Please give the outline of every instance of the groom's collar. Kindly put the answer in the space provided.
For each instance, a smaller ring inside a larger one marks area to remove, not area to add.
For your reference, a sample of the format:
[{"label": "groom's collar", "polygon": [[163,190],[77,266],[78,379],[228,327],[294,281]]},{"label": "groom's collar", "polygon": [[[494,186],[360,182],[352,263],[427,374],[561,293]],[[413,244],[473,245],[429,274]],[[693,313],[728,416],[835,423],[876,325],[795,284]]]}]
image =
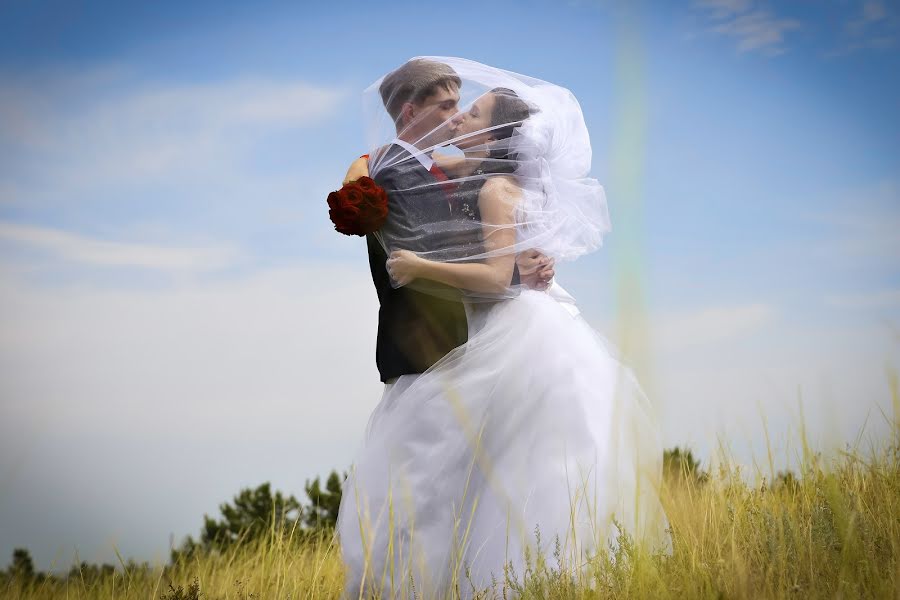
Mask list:
[{"label": "groom's collar", "polygon": [[430,171],[434,162],[429,153],[423,152],[411,144],[398,138],[391,142],[405,149],[419,161],[426,170]]}]

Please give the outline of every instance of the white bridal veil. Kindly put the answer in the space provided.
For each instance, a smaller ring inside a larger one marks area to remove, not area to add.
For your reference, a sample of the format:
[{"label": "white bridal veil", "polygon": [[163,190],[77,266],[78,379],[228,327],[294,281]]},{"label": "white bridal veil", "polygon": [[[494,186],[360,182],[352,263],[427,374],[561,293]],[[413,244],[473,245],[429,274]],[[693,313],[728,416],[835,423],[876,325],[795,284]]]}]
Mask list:
[{"label": "white bridal veil", "polygon": [[[547,82],[464,59],[447,57],[418,57],[375,81],[363,94],[370,176],[391,195],[390,211],[384,225],[375,235],[389,257],[394,250],[409,250],[426,259],[448,263],[472,262],[503,263],[511,269],[510,285],[503,291],[452,290],[473,299],[516,296],[521,284],[513,263],[516,255],[532,248],[557,260],[570,260],[597,249],[610,226],[604,190],[597,180],[588,177],[591,160],[590,140],[579,103],[569,90]],[[414,280],[410,285],[431,293],[444,294],[448,288]]]}]

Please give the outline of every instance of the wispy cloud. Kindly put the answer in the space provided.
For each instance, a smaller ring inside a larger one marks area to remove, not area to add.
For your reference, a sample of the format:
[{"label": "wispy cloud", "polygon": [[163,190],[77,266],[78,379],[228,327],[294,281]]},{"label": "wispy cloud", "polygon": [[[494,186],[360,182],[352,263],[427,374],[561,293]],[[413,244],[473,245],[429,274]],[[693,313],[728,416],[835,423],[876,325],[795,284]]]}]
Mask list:
[{"label": "wispy cloud", "polygon": [[653,319],[653,327],[654,337],[663,349],[682,349],[690,347],[718,343],[731,338],[751,333],[770,321],[777,312],[772,306],[760,303],[730,306],[707,307],[685,313],[662,315]]},{"label": "wispy cloud", "polygon": [[884,3],[880,0],[866,0],[861,7],[861,14],[853,18],[846,23],[845,28],[846,32],[851,35],[858,36],[864,35],[871,26],[886,19],[888,15],[887,9]]},{"label": "wispy cloud", "polygon": [[[231,248],[220,248],[218,242],[225,239],[240,246],[250,258],[296,252],[301,245],[313,245],[317,228],[328,230],[319,201],[340,180],[340,158],[334,174],[313,165],[339,137],[312,133],[344,110],[350,90],[301,80],[253,76],[231,77],[199,83],[146,80],[142,72],[98,67],[80,73],[54,71],[0,76],[0,220],[60,228],[55,233],[30,231],[30,246],[58,258],[94,265],[126,264],[146,269],[189,271],[215,270],[237,259]],[[23,230],[7,231],[7,243],[24,244]],[[200,240],[202,248],[184,248],[184,240]],[[78,237],[85,233],[102,238],[91,242]],[[208,238],[216,241],[207,249]]]},{"label": "wispy cloud", "polygon": [[694,4],[698,7],[709,11],[710,15],[715,18],[727,18],[737,14],[742,13],[750,9],[752,5],[752,0],[697,0]]},{"label": "wispy cloud", "polygon": [[900,184],[890,180],[862,188],[849,190],[841,194],[842,201],[840,206],[819,211],[806,217],[811,222],[823,225],[828,229],[822,233],[820,240],[813,248],[814,255],[833,264],[846,263],[852,266],[883,266],[896,273],[898,269],[897,258],[900,254],[900,213],[897,209],[900,204]]},{"label": "wispy cloud", "polygon": [[263,134],[318,124],[337,112],[347,91],[298,81],[246,78],[195,84],[109,82],[97,89],[81,82],[94,80],[86,74],[84,78],[56,77],[46,80],[0,80],[0,145],[28,160],[27,168],[44,173],[63,185],[77,185],[95,182],[123,181],[131,183],[169,178],[176,173],[221,170],[250,149]]},{"label": "wispy cloud", "polygon": [[[95,288],[88,284],[46,287],[0,272],[0,483],[4,493],[0,508],[4,544],[19,537],[35,545],[40,562],[48,565],[54,549],[78,547],[83,556],[99,555],[97,561],[116,560],[106,537],[116,531],[121,506],[140,507],[189,477],[193,491],[184,502],[166,503],[148,511],[155,531],[187,533],[195,526],[196,516],[239,487],[268,480],[281,489],[302,490],[303,478],[347,468],[382,389],[373,358],[378,306],[365,262],[353,265],[309,262],[299,267],[261,271],[225,280],[196,280],[156,289]],[[136,530],[125,534],[120,551],[149,558],[158,551],[167,557],[165,535],[148,535]],[[36,496],[48,499],[43,521],[32,520]],[[145,477],[160,461],[173,466],[158,477]],[[83,464],[103,464],[107,467],[71,477]],[[91,492],[106,485],[113,492],[98,498]],[[161,438],[180,440],[178,444],[161,443]],[[116,486],[108,483],[115,471]]]},{"label": "wispy cloud", "polygon": [[864,49],[888,49],[896,46],[898,25],[896,17],[891,8],[882,0],[866,0],[856,7],[852,15],[846,20],[841,37],[842,45],[828,54],[832,56],[841,55]]},{"label": "wispy cloud", "polygon": [[787,34],[802,27],[801,21],[781,17],[766,9],[757,7],[752,0],[696,0],[693,5],[705,14],[707,29],[713,32],[735,38],[738,52],[757,52],[770,57],[779,55],[787,51],[786,40]]},{"label": "wispy cloud", "polygon": [[0,242],[21,246],[45,252],[58,259],[89,265],[117,267],[132,267],[162,270],[189,271],[202,271],[219,269],[235,263],[240,254],[235,248],[227,246],[179,247],[101,240],[56,229],[4,222],[0,222]]},{"label": "wispy cloud", "polygon": [[900,308],[900,290],[885,290],[863,293],[850,293],[832,294],[825,297],[825,303],[836,308],[857,309],[865,310],[868,309],[885,309]]}]

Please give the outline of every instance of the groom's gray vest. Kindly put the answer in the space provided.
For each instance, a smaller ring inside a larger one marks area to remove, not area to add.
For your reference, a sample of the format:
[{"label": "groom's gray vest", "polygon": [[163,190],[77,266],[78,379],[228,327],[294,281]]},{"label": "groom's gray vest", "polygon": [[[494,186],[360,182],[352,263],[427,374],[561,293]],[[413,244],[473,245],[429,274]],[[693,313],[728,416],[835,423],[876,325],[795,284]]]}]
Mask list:
[{"label": "groom's gray vest", "polygon": [[[432,289],[439,289],[445,293],[437,295],[420,292],[405,286],[396,289],[391,286],[386,267],[387,256],[383,248],[373,235],[369,233],[367,240],[370,269],[380,303],[376,352],[376,362],[382,382],[401,375],[421,373],[453,349],[467,341],[467,323],[464,307],[454,289],[431,282]],[[381,160],[387,165],[375,175],[374,180],[388,192],[389,215],[383,229],[401,237],[419,224],[455,218],[448,207],[448,199],[432,173],[425,169],[418,160],[401,147],[393,144]],[[416,252],[429,250],[420,246],[426,241],[412,241],[403,248]]]}]

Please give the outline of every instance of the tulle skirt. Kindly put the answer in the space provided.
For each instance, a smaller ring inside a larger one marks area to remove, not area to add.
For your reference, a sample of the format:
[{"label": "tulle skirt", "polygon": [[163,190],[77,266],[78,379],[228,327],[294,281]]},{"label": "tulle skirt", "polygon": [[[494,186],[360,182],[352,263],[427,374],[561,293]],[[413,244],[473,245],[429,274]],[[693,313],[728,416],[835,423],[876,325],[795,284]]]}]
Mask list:
[{"label": "tulle skirt", "polygon": [[668,523],[658,498],[663,450],[652,408],[631,371],[616,359],[609,344],[579,316],[545,292],[527,290],[513,300],[467,305],[470,339],[422,374],[402,376],[385,393],[369,419],[366,433],[345,483],[336,527],[347,572],[345,598],[379,592],[384,598],[443,597],[455,589],[464,598],[495,583],[498,590],[506,577],[522,578],[527,554],[532,564],[540,557],[549,568],[579,568],[597,549],[615,547],[621,530],[661,551],[671,551]]}]

